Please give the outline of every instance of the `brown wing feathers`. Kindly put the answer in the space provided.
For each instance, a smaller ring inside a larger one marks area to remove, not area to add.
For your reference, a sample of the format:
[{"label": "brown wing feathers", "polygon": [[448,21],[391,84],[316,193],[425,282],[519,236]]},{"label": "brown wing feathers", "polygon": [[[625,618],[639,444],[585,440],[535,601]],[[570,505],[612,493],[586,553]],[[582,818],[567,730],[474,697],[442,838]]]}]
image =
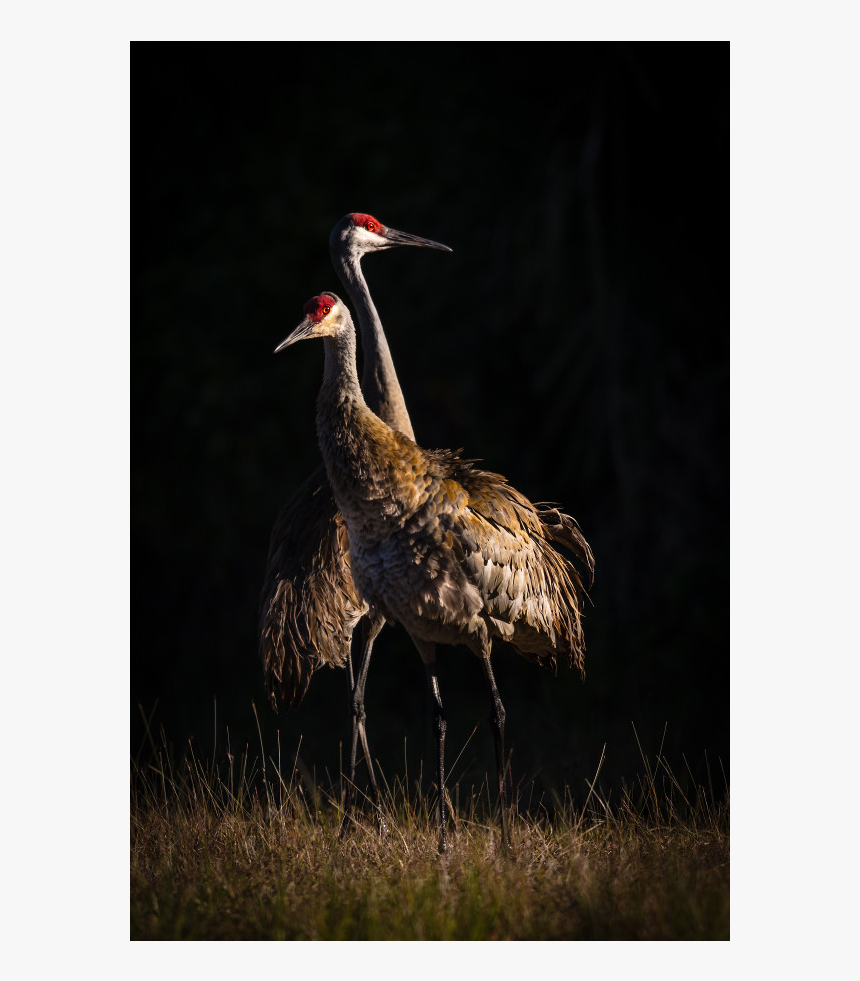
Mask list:
[{"label": "brown wing feathers", "polygon": [[313,671],[325,664],[342,668],[349,652],[352,632],[366,607],[356,593],[349,567],[347,531],[337,508],[323,467],[319,467],[299,488],[281,510],[271,536],[267,572],[260,603],[259,642],[267,692],[272,706],[277,710],[278,696],[282,697],[288,709],[297,705],[305,695]]},{"label": "brown wing feathers", "polygon": [[472,460],[463,460],[457,454],[438,450],[427,453],[432,470],[460,484],[468,496],[467,512],[458,523],[460,552],[472,553],[472,562],[466,560],[467,574],[483,595],[496,633],[527,657],[554,669],[558,653],[564,656],[584,674],[584,639],[581,621],[583,600],[588,596],[581,575],[572,562],[553,547],[558,545],[570,551],[585,567],[589,589],[593,582],[594,556],[576,521],[553,505],[533,504],[499,474],[478,470]]}]

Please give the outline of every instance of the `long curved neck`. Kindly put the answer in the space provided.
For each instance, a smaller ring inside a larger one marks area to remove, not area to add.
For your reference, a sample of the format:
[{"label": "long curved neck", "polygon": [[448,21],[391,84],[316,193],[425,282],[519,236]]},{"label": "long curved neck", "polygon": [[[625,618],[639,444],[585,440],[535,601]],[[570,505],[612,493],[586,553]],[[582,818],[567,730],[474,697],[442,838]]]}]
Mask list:
[{"label": "long curved neck", "polygon": [[[416,493],[413,470],[421,468],[421,450],[396,432],[368,407],[360,387],[356,365],[356,336],[350,320],[350,329],[325,338],[325,361],[323,381],[317,404],[317,436],[327,475],[338,507],[345,520],[352,540],[381,540],[396,526],[414,503]],[[405,464],[402,458],[404,445],[410,448],[411,454]]]},{"label": "long curved neck", "polygon": [[323,380],[317,406],[353,404],[366,405],[359,383],[356,364],[356,338],[354,328],[341,332],[336,336],[324,336],[324,347],[325,351]]},{"label": "long curved neck", "polygon": [[414,439],[414,434],[387,341],[382,325],[360,266],[360,254],[340,249],[332,253],[332,260],[357,314],[358,324],[361,331],[364,365],[361,386],[368,405],[376,414],[393,428]]}]

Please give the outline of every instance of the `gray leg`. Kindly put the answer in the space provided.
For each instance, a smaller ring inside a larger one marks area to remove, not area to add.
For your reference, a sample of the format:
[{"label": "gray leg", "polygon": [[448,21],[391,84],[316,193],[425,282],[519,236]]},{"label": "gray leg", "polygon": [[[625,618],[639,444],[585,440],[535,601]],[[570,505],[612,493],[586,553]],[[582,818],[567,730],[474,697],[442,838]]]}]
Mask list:
[{"label": "gray leg", "polygon": [[435,656],[435,644],[413,639],[425,666],[433,708],[433,720],[437,751],[437,780],[439,796],[439,811],[440,833],[438,848],[441,854],[448,851],[447,836],[447,809],[445,780],[444,753],[447,719],[441,700]]},{"label": "gray leg", "polygon": [[439,851],[443,853],[448,850],[447,839],[447,813],[444,762],[444,750],[447,725],[447,719],[441,700],[436,665],[425,665],[433,703],[434,719],[434,728],[437,746],[437,780],[439,791],[439,816],[440,826]]},{"label": "gray leg", "polygon": [[510,849],[511,843],[506,814],[504,734],[505,711],[497,688],[492,670],[490,656],[490,648],[486,647],[482,655],[482,659],[485,675],[490,688],[492,703],[490,720],[493,731],[495,747],[499,793],[499,803],[501,823],[503,848]]},{"label": "gray leg", "polygon": [[[370,781],[375,806],[379,809],[380,797],[366,735],[366,715],[364,703],[364,693],[374,640],[378,635],[385,623],[384,617],[367,617],[362,620],[363,656],[357,678],[352,683],[352,665],[350,657],[347,664],[348,679],[350,683],[350,709],[352,720],[349,772],[343,821],[341,827],[341,836],[346,832],[355,793],[355,775],[357,760],[357,745],[360,740]],[[383,833],[388,834],[388,828],[383,816],[379,810],[380,829]]]}]

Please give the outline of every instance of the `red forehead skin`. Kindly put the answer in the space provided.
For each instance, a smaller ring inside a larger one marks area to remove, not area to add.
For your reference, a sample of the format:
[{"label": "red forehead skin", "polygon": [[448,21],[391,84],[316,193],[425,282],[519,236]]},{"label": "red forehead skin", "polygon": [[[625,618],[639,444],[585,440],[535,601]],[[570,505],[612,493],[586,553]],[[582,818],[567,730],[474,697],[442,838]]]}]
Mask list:
[{"label": "red forehead skin", "polygon": [[[352,213],[351,217],[355,225],[372,231],[379,232],[384,231],[385,226],[371,215],[363,213]],[[369,222],[373,224],[373,229],[368,229]]]},{"label": "red forehead skin", "polygon": [[335,299],[330,295],[325,293],[318,296],[313,297],[303,306],[303,314],[315,323],[321,322],[336,303]]}]

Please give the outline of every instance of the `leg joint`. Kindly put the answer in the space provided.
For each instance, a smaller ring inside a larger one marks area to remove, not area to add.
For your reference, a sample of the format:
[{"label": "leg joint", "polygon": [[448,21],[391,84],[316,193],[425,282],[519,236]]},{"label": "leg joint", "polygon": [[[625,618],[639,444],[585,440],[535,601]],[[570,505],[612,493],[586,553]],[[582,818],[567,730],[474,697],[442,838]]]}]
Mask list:
[{"label": "leg joint", "polygon": [[354,719],[359,722],[366,723],[366,713],[363,699],[353,695],[351,702],[351,712]]}]

